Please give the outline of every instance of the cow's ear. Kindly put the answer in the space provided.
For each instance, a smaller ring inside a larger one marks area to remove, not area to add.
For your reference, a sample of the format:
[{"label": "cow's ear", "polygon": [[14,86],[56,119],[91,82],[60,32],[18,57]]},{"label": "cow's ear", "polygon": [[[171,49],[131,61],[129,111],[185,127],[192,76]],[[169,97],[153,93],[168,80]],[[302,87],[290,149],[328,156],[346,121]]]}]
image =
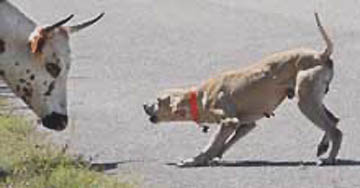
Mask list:
[{"label": "cow's ear", "polygon": [[29,43],[30,49],[33,54],[41,53],[46,41],[46,39],[45,32],[40,31],[38,32],[31,37]]}]

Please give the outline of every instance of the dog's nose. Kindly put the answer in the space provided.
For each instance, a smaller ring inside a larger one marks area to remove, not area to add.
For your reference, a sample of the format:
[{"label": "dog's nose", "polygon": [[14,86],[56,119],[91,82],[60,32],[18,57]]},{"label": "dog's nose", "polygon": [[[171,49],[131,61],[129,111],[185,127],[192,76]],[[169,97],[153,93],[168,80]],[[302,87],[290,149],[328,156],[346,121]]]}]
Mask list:
[{"label": "dog's nose", "polygon": [[146,103],[144,103],[143,106],[144,111],[147,113],[148,109],[148,107]]},{"label": "dog's nose", "polygon": [[68,116],[66,115],[61,114],[54,112],[49,115],[45,116],[42,120],[42,125],[46,127],[53,130],[60,131],[64,130],[66,128],[68,121]]},{"label": "dog's nose", "polygon": [[151,105],[150,105],[146,103],[144,103],[143,106],[145,113],[151,116],[152,114],[151,109]]},{"label": "dog's nose", "polygon": [[145,104],[147,103],[143,104],[143,107],[146,114],[150,116],[149,120],[151,121],[149,122],[156,123],[158,122],[158,118],[157,117],[154,113],[154,111],[155,105],[153,104]]}]

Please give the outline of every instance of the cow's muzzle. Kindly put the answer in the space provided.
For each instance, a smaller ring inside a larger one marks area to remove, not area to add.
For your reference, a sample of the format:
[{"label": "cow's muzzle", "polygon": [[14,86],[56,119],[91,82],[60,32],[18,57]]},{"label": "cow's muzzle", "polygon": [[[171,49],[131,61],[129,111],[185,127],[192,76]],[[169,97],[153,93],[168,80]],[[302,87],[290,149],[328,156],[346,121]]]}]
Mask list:
[{"label": "cow's muzzle", "polygon": [[45,116],[42,120],[42,125],[50,129],[58,131],[61,131],[65,129],[68,123],[68,116],[66,115],[61,114],[54,112],[49,115]]}]

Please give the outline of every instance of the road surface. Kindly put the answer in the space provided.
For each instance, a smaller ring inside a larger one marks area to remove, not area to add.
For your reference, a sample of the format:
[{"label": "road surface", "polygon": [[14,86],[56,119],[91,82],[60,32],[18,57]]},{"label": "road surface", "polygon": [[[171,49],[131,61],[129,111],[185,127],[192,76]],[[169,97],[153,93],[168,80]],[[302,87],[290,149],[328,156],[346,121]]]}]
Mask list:
[{"label": "road surface", "polygon": [[[28,15],[42,24],[50,24],[70,14],[76,14],[71,23],[77,23],[104,11],[106,15],[101,22],[90,28],[72,36],[73,62],[70,76],[68,93],[71,125],[65,132],[51,133],[54,141],[61,144],[69,143],[70,149],[109,167],[108,173],[126,175],[140,182],[141,187],[202,188],[235,187],[267,188],[292,187],[320,188],[339,187],[359,187],[360,147],[358,147],[360,129],[359,122],[360,102],[359,67],[360,37],[360,2],[356,0],[336,1],[306,1],[268,0],[240,1],[236,0],[80,0],[75,1],[35,0],[29,1],[11,0]],[[224,157],[228,165],[224,166],[179,169],[168,164],[196,155],[208,141],[215,128],[208,134],[204,134],[192,123],[171,123],[152,125],[148,120],[142,109],[142,103],[152,99],[162,89],[195,85],[217,73],[250,65],[266,55],[279,51],[302,46],[322,50],[325,46],[316,26],[313,14],[314,10],[318,11],[325,26],[335,44],[334,58],[336,73],[325,102],[341,119],[339,125],[344,134],[343,144],[339,156],[343,161],[339,166],[329,167],[320,167],[314,166],[316,150],[322,132],[310,123],[298,110],[295,101],[286,101],[275,111],[276,117],[260,121],[258,127],[249,135],[237,143]]]}]

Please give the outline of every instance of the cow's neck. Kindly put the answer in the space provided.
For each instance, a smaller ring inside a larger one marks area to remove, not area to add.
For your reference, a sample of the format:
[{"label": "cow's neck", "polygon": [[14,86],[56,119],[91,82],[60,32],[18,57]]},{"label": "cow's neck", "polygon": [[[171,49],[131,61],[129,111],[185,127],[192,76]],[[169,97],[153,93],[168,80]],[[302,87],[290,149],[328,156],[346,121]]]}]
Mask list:
[{"label": "cow's neck", "polygon": [[36,24],[26,16],[18,9],[10,3],[7,1],[2,1],[0,0],[0,39],[4,41],[6,43],[11,43],[11,47],[16,47],[18,45],[26,45],[26,44],[31,33],[35,30],[36,26]]},{"label": "cow's neck", "polygon": [[[26,70],[29,66],[29,59],[33,57],[30,55],[28,43],[28,39],[30,35],[36,28],[36,24],[26,16],[18,9],[9,2],[4,0],[0,0],[0,73],[4,74],[5,80],[11,82],[16,82],[9,77],[19,77],[16,75],[22,74],[22,72],[26,72]],[[13,78],[16,79],[21,79],[19,78]]]}]

